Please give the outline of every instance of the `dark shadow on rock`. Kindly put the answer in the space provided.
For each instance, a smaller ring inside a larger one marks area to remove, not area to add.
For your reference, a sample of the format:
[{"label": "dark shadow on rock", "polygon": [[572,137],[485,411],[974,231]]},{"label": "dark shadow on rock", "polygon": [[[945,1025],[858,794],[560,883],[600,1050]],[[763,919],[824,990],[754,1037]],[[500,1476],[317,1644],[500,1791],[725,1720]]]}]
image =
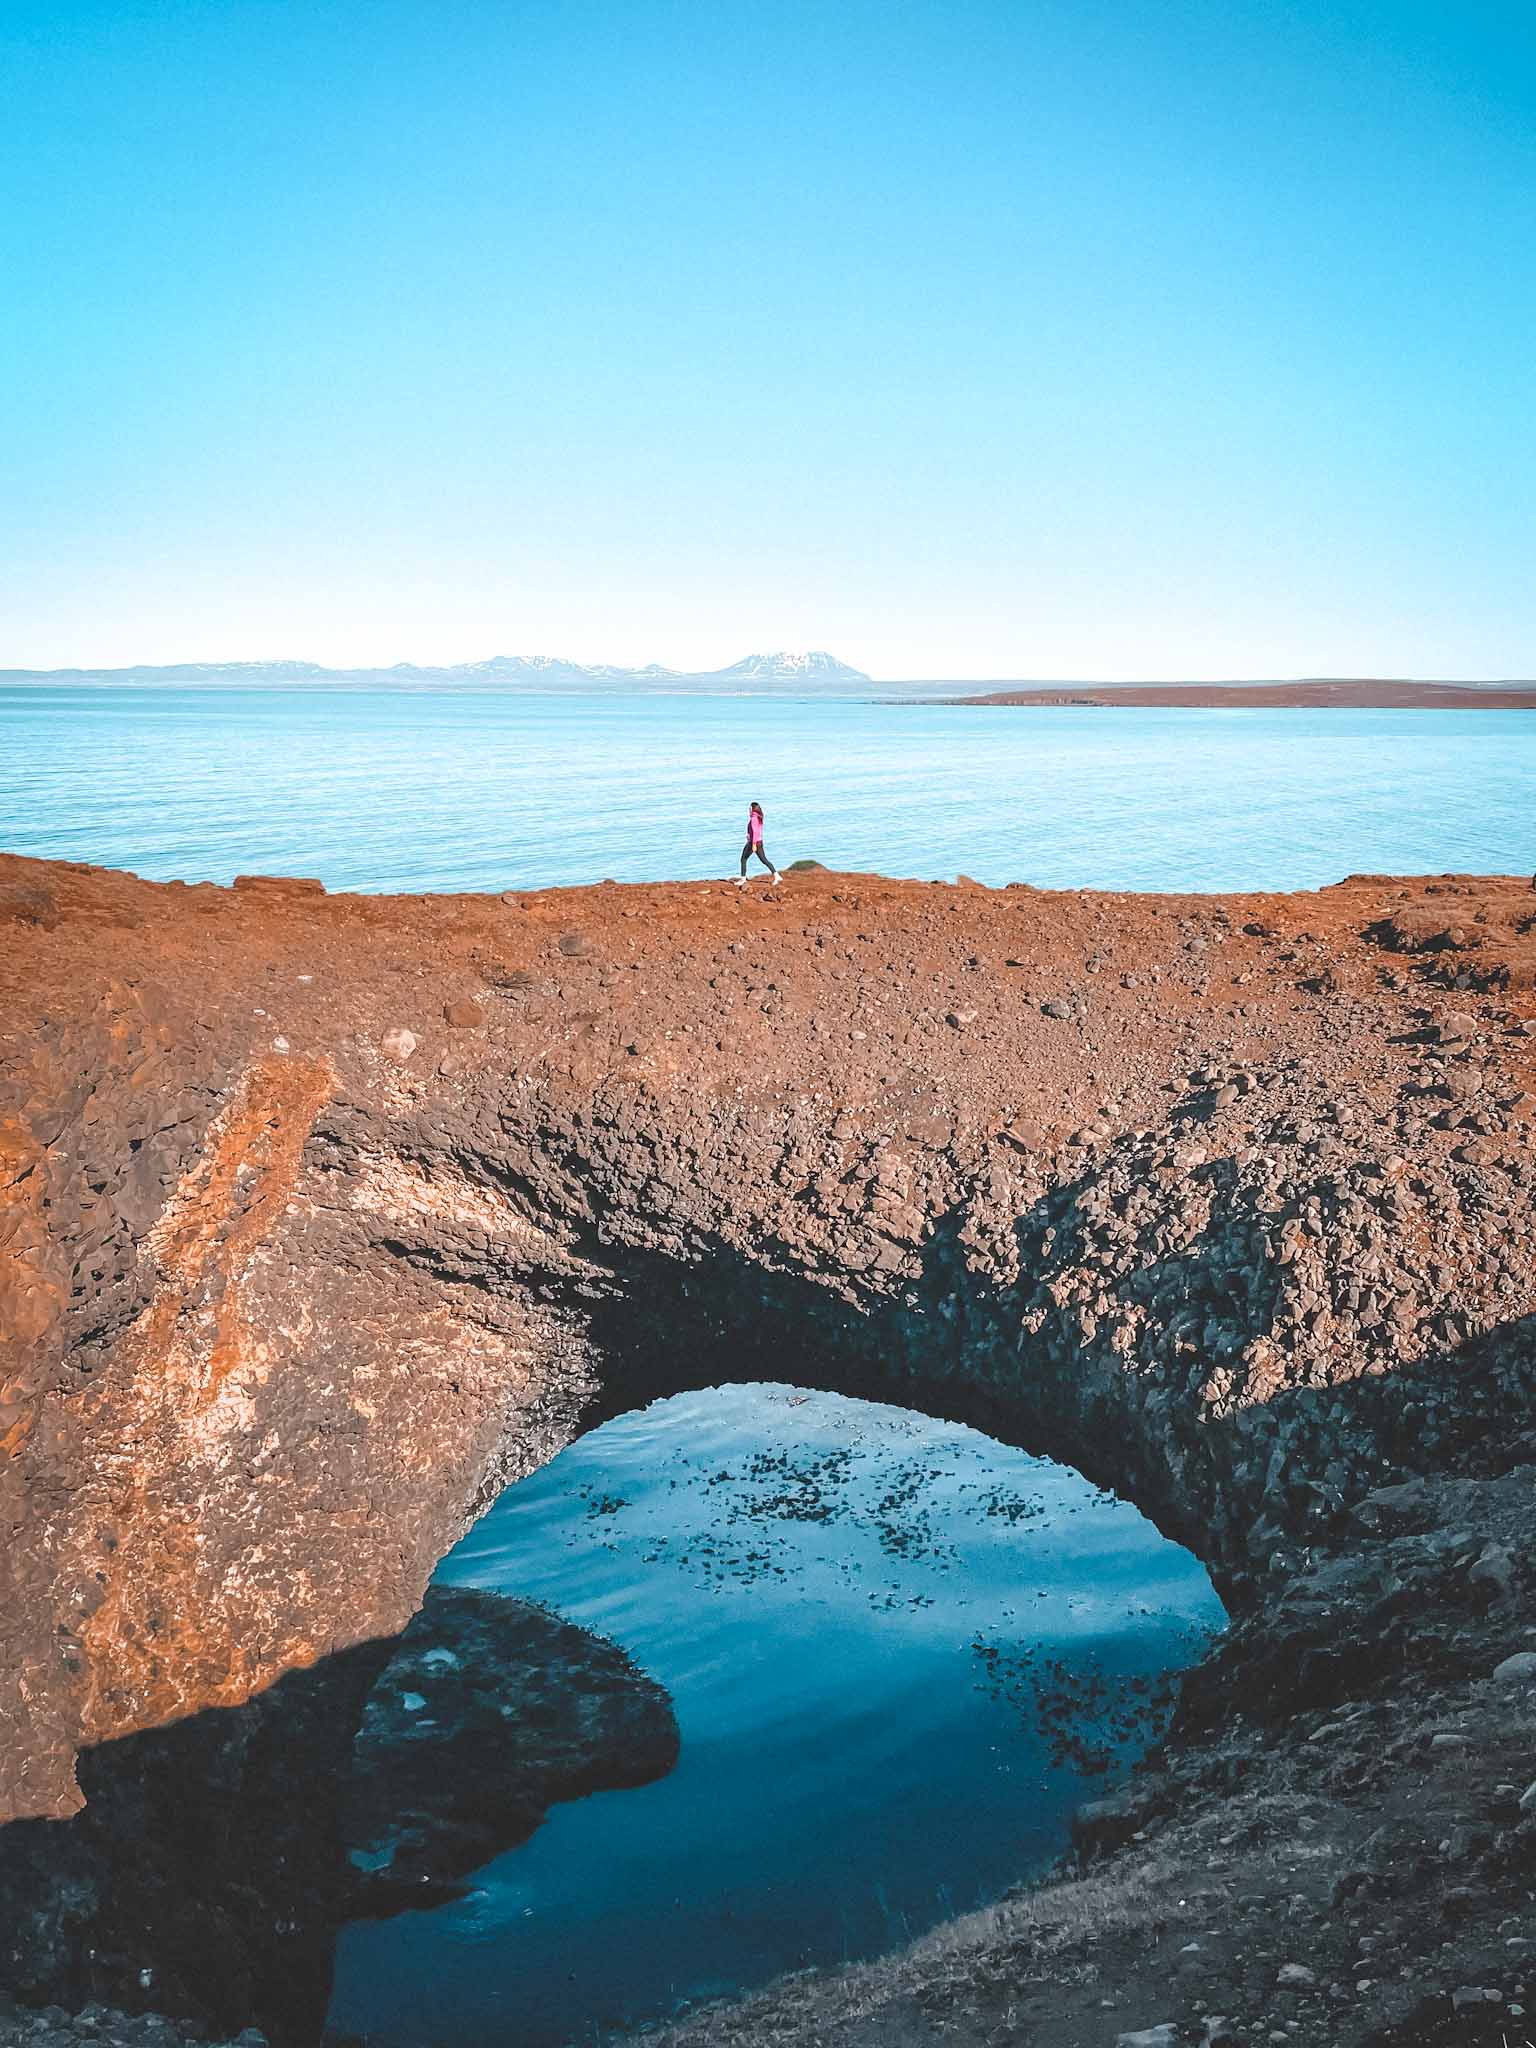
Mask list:
[{"label": "dark shadow on rock", "polygon": [[[1491,1476],[1536,1453],[1536,1316],[1519,1316],[1476,1333],[1446,1331],[1414,1358],[1381,1355],[1373,1370],[1358,1369],[1381,1347],[1363,1326],[1340,1350],[1339,1371],[1287,1385],[1277,1366],[1301,1345],[1305,1322],[1351,1282],[1353,1253],[1346,1245],[1316,1294],[1260,1247],[1311,1200],[1341,1201],[1326,1169],[1277,1209],[1230,1158],[1202,1162],[1166,1200],[1195,1205],[1192,1228],[1160,1249],[1147,1245],[1113,1183],[1142,1184],[1129,1144],[1044,1193],[1008,1223],[1016,1280],[999,1284],[972,1255],[967,1204],[932,1216],[921,1244],[901,1246],[902,1272],[877,1291],[833,1255],[810,1271],[765,1240],[760,1263],[711,1230],[695,1230],[684,1255],[609,1241],[602,1212],[575,1233],[578,1249],[602,1271],[598,1280],[549,1275],[541,1295],[581,1316],[601,1366],[583,1428],[667,1395],[730,1381],[781,1380],[910,1407],[1061,1461],[1134,1501],[1159,1529],[1200,1556],[1230,1609],[1264,1603],[1275,1574],[1293,1570],[1306,1546],[1338,1537],[1346,1505],[1393,1478],[1446,1469]],[[530,1207],[533,1194],[504,1163],[488,1176]],[[443,1276],[493,1286],[497,1275],[463,1260]]]},{"label": "dark shadow on rock", "polygon": [[348,1850],[347,1917],[377,1917],[460,1894],[466,1874],[532,1835],[552,1804],[596,1791],[634,1788],[664,1776],[678,1759],[679,1737],[668,1697],[618,1646],[536,1605],[481,1592],[433,1589],[366,1699],[341,1808],[341,1836]]},{"label": "dark shadow on rock", "polygon": [[86,1808],[68,1821],[27,1820],[0,1830],[0,1986],[30,2002],[164,2012],[229,2033],[254,2024],[274,2042],[300,2048],[319,2039],[330,1998],[336,1932],[348,1921],[454,1897],[470,1870],[530,1837],[554,1802],[662,1777],[677,1759],[678,1735],[668,1696],[613,1644],[531,1604],[484,1592],[434,1589],[402,1635],[338,1653],[282,1679],[250,1701],[96,1747],[79,1759]]}]

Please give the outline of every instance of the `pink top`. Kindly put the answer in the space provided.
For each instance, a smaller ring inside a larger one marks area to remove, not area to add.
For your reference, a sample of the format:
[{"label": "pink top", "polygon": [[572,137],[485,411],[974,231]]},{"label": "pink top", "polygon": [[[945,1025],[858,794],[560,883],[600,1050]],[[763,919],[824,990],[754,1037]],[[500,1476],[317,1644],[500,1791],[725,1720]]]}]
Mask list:
[{"label": "pink top", "polygon": [[759,813],[754,809],[749,812],[748,829],[748,845],[761,845],[763,838],[762,820]]}]

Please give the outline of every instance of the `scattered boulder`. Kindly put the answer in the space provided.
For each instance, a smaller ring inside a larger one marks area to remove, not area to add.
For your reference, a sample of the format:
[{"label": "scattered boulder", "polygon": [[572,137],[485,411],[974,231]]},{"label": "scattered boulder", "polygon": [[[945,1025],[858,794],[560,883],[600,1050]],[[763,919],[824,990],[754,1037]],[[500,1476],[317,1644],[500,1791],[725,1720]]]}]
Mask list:
[{"label": "scattered boulder", "polygon": [[325,884],[317,878],[252,875],[236,875],[232,886],[237,891],[271,895],[286,895],[297,894],[326,895]]},{"label": "scattered boulder", "polygon": [[1412,904],[1401,907],[1374,929],[1372,935],[1391,950],[1410,954],[1459,948],[1467,943],[1465,930],[1444,907]]},{"label": "scattered boulder", "polygon": [[444,1004],[444,1018],[450,1026],[459,1029],[477,1029],[484,1026],[486,1019],[486,1014],[481,1004],[469,999],[457,999]]},{"label": "scattered boulder", "polygon": [[1451,2001],[1454,2012],[1460,2013],[1465,2010],[1491,2005],[1502,2005],[1503,1993],[1495,1988],[1468,1985],[1456,1988],[1451,1993]]},{"label": "scattered boulder", "polygon": [[380,1050],[389,1059],[401,1063],[409,1060],[417,1048],[418,1039],[408,1028],[396,1026],[385,1032],[380,1040]]},{"label": "scattered boulder", "polygon": [[1160,1776],[1144,1776],[1109,1798],[1087,1802],[1076,1809],[1071,1822],[1073,1845],[1085,1861],[1111,1852],[1133,1839],[1157,1813],[1168,1798],[1168,1782]]},{"label": "scattered boulder", "polygon": [[1507,1600],[1513,1592],[1514,1580],[1514,1561],[1508,1547],[1500,1545],[1489,1545],[1468,1571],[1469,1584],[1481,1590],[1488,1598]]},{"label": "scattered boulder", "polygon": [[1394,1536],[1429,1527],[1436,1514],[1433,1496],[1422,1480],[1413,1480],[1375,1489],[1354,1505],[1350,1518],[1367,1534]]}]

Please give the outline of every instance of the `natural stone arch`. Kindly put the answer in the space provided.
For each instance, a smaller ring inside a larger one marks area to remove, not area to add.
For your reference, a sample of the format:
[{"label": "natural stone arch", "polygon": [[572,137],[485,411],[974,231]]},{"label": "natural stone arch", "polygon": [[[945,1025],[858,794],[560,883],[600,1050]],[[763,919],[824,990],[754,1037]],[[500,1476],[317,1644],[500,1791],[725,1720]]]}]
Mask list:
[{"label": "natural stone arch", "polygon": [[[1229,1601],[1370,1483],[1457,1446],[1496,1457],[1530,1387],[1530,1266],[1475,1248],[1515,1245],[1530,1166],[1519,1150],[1467,1157],[1419,1104],[1426,1068],[1459,1072],[1471,1042],[1433,1019],[1434,988],[1383,989],[1375,946],[1397,885],[1364,882],[1321,899],[1268,899],[1262,921],[1222,902],[1034,897],[816,876],[786,916],[746,929],[738,900],[687,889],[410,902],[155,889],[122,877],[48,869],[49,917],[29,923],[11,996],[35,1022],[26,1061],[11,1063],[5,1133],[11,1226],[6,1305],[27,1357],[5,1383],[7,1570],[6,1810],[69,1811],[73,1750],[259,1691],[279,1674],[404,1625],[439,1558],[493,1493],[615,1408],[717,1377],[786,1377],[967,1420],[1115,1486],[1212,1566]],[[1211,947],[1238,988],[1261,981],[1263,1058],[1232,1056],[1231,1006],[1207,1016]],[[1485,1064],[1519,1067],[1507,997],[1459,998]],[[737,987],[788,1012],[748,1028]],[[431,1021],[474,999],[484,1027]]]}]

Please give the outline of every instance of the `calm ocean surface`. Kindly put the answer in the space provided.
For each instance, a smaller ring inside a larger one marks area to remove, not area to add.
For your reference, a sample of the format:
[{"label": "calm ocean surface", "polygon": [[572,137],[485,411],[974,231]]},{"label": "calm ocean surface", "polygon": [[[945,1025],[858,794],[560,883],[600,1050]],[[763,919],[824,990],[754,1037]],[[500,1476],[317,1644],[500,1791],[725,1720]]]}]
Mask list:
[{"label": "calm ocean surface", "polygon": [[0,849],[121,866],[153,878],[228,881],[239,871],[316,874],[334,889],[444,891],[734,873],[748,799],[764,802],[772,857],[942,879],[963,872],[987,883],[1195,890],[1315,886],[1357,871],[1536,871],[1536,713],[1004,708],[731,698],[513,695],[478,689],[27,686],[0,687]]}]

